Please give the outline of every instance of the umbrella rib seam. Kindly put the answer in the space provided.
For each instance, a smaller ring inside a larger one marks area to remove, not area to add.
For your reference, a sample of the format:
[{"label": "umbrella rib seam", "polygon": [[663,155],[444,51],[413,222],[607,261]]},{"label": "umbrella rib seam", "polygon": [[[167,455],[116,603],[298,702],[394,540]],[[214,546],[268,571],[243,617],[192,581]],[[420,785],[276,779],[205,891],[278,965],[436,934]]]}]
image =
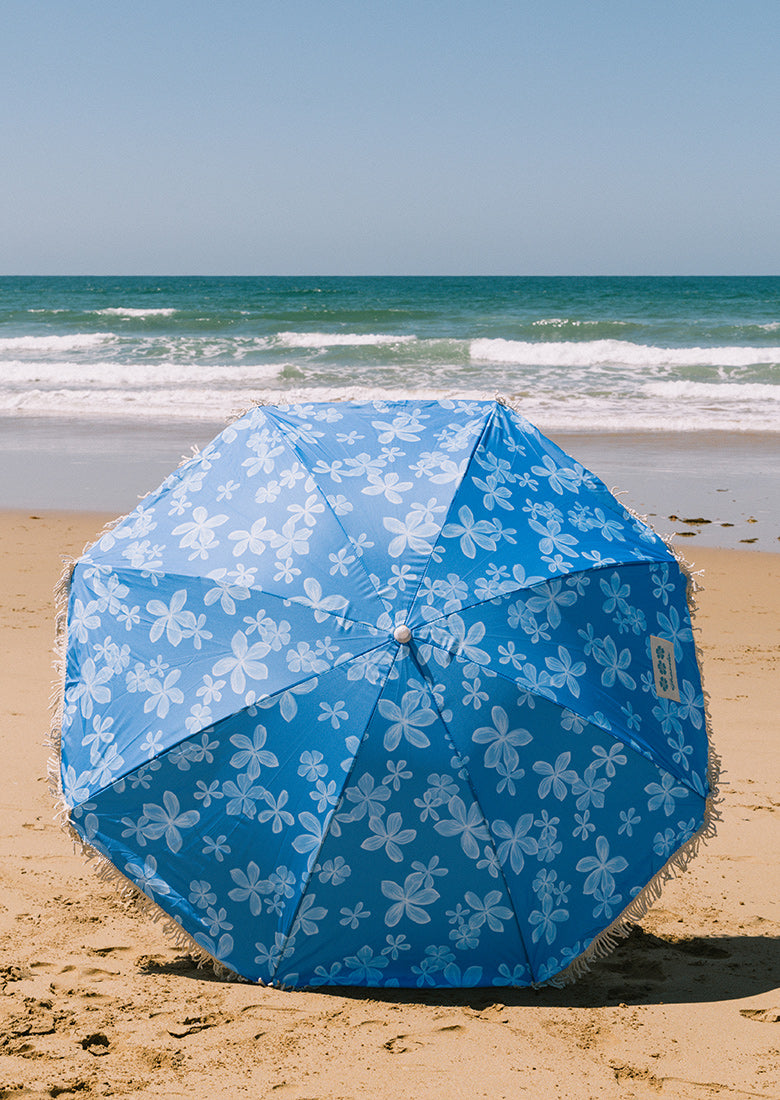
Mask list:
[{"label": "umbrella rib seam", "polygon": [[[509,683],[514,684],[518,689],[534,696],[545,700],[558,707],[572,711],[575,715],[606,734],[632,752],[646,760],[649,758],[643,753],[638,752],[630,742],[638,740],[627,732],[624,737],[619,735],[612,729],[608,729],[592,718],[581,714],[576,705],[566,704],[541,692],[526,687],[500,670],[495,669],[476,660],[464,658],[459,652],[450,655],[463,663],[472,663]],[[681,772],[670,763],[668,767],[664,764],[664,769],[697,796],[701,797],[701,793],[696,787],[690,777]],[[425,643],[443,652],[450,654],[449,650],[432,639],[426,638]]]},{"label": "umbrella rib seam", "polygon": [[291,451],[306,469],[316,485],[316,489],[350,547],[357,550],[357,562],[359,566],[369,583],[372,595],[376,597],[385,612],[389,612],[391,609],[386,600],[382,597],[373,580],[354,541],[342,524],[326,493],[320,484],[319,479],[312,469],[303,451],[294,443],[287,439],[279,423],[273,416],[269,416],[269,408],[264,408],[264,415],[273,422],[280,437],[285,446]]},{"label": "umbrella rib seam", "polygon": [[[639,757],[649,763],[654,763],[645,754],[637,751],[631,743],[636,738],[625,739],[617,734],[614,730],[606,728],[592,719],[582,714],[571,705],[565,704],[538,691],[525,687],[501,671],[493,669],[479,662],[467,660],[461,654],[457,653],[451,656],[462,663],[473,663],[495,675],[508,683],[512,684],[518,689],[545,701],[563,710],[568,709],[579,718],[608,736]],[[692,793],[701,798],[701,792],[696,789],[690,778],[665,768],[672,775],[687,787]],[[428,639],[426,643],[448,654],[450,651]]]},{"label": "umbrella rib seam", "polygon": [[[587,471],[595,480],[598,488],[603,489],[605,499],[601,501],[601,506],[606,507],[614,514],[624,520],[627,514],[630,518],[638,521],[651,532],[655,539],[668,546],[665,541],[644,519],[622,503],[618,494],[623,495],[627,490],[610,489],[605,482],[592,471]],[[559,454],[583,468],[583,463],[579,462],[551,440],[547,440]],[[502,399],[501,404],[521,419],[526,420],[519,408],[508,400]],[[619,507],[615,508],[613,501],[617,503]],[[541,433],[536,428],[537,433],[541,438]]]},{"label": "umbrella rib seam", "polygon": [[[531,977],[535,978],[531,955],[528,949],[514,901],[502,866],[499,859],[497,850],[492,833],[478,795],[472,783],[470,775],[466,775],[465,780],[481,815],[488,837],[488,842],[495,858],[507,898],[510,903],[519,939],[526,957]],[[434,694],[429,687],[428,692],[437,713],[446,737],[455,753],[460,756],[460,751],[442,714]],[[425,683],[430,684],[430,680],[425,671],[413,655],[414,662],[421,674]]]},{"label": "umbrella rib seam", "polygon": [[[189,732],[164,750],[156,759],[163,759],[178,748],[202,734],[208,729],[215,728],[243,713],[251,706],[259,706],[262,711],[262,702],[274,699],[314,679],[327,676],[333,672],[345,669],[354,661],[390,645],[390,641],[384,640],[372,648],[339,663],[334,664],[321,672],[313,672],[267,696],[260,702],[245,705],[208,724],[193,732]],[[144,760],[121,773],[114,774],[108,785],[90,793],[85,801],[98,797],[119,780],[126,780],[149,764],[149,760]],[[83,803],[73,803],[74,809]]]},{"label": "umbrella rib seam", "polygon": [[416,590],[408,605],[409,609],[408,615],[410,620],[421,588],[424,580],[428,573],[428,567],[433,560],[433,554],[442,537],[442,532],[450,517],[455,501],[472,465],[475,455],[486,435],[495,418],[498,405],[494,403],[486,419],[479,436],[474,444],[463,472],[454,489],[449,503],[447,513],[436,537],[436,542],[433,546],[425,568],[420,577]]},{"label": "umbrella rib seam", "polygon": [[345,773],[344,781],[340,792],[338,801],[328,819],[323,831],[316,853],[311,860],[310,867],[306,870],[305,884],[302,885],[296,905],[287,928],[284,944],[273,972],[270,976],[270,982],[274,981],[284,958],[285,949],[288,943],[303,901],[307,894],[312,880],[314,869],[318,863],[320,854],[330,833],[331,825],[337,813],[343,804],[345,792],[354,771],[360,750],[397,657],[397,652],[378,690],[372,709],[365,722],[360,741],[355,751],[349,771]]},{"label": "umbrella rib seam", "polygon": [[[381,633],[376,624],[363,619],[353,618],[341,612],[317,606],[300,597],[286,595],[255,586],[247,586],[245,590],[261,597],[280,601],[286,603],[293,603],[298,607],[307,608],[313,612],[319,613],[358,626],[364,626]],[[111,567],[112,573],[121,578],[124,574],[134,578],[146,571],[141,568],[117,565]],[[204,582],[209,578],[197,574],[173,573],[167,572],[165,578],[172,577],[181,578],[181,583]],[[90,564],[80,559],[74,563],[74,569],[80,565]]]},{"label": "umbrella rib seam", "polygon": [[472,603],[466,604],[451,612],[443,612],[434,619],[424,619],[424,625],[429,626],[438,623],[452,615],[460,615],[465,611],[470,611],[499,599],[512,598],[521,592],[532,592],[554,580],[563,580],[583,574],[590,575],[599,571],[603,570],[636,566],[645,566],[653,564],[666,565],[675,564],[671,561],[667,562],[657,558],[649,558],[627,561],[606,562],[595,565],[582,566],[570,572],[555,574],[541,580],[532,585],[523,585],[518,583],[517,587],[498,593],[494,596],[476,600]]}]

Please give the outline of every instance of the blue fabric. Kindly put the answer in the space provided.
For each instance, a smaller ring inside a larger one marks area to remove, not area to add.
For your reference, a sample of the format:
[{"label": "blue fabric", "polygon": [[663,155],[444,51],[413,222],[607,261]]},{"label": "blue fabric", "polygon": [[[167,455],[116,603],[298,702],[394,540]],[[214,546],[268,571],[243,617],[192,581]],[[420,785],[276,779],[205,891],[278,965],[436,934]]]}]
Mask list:
[{"label": "blue fabric", "polygon": [[[707,793],[707,739],[701,686],[682,573],[664,543],[617,502],[600,482],[515,413],[493,402],[431,401],[258,407],[230,426],[99,541],[77,564],[71,584],[61,765],[63,789],[73,827],[216,958],[245,977],[290,985],[448,986],[524,985],[551,979],[586,949],[703,823]],[[677,681],[676,699],[660,689],[651,651],[664,641]],[[406,645],[393,636],[399,624],[412,631]]]}]

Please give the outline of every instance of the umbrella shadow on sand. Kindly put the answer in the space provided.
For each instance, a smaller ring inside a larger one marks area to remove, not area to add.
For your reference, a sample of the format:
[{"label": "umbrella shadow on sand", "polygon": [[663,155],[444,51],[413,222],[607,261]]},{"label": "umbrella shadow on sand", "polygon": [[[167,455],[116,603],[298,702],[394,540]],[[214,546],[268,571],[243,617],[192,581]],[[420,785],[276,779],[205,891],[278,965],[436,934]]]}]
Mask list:
[{"label": "umbrella shadow on sand", "polygon": [[[626,940],[608,957],[594,963],[590,974],[577,984],[557,990],[552,988],[538,992],[539,999],[549,1005],[592,1007],[624,1004],[649,1004],[702,1003],[745,998],[772,990],[780,981],[780,954],[778,937],[744,935],[672,937],[650,933],[635,925]],[[517,1003],[527,1003],[518,997]]]},{"label": "umbrella shadow on sand", "polygon": [[[363,987],[314,987],[310,990],[327,997],[459,1007],[480,1011],[495,1005],[526,1007],[616,1007],[624,1005],[703,1003],[744,999],[768,992],[780,986],[780,938],[772,936],[742,935],[672,937],[653,934],[636,925],[610,956],[592,961],[590,972],[574,983],[560,988],[552,986],[537,988],[484,987],[472,989],[367,989]],[[208,982],[224,982],[209,966],[202,967],[191,956],[181,955],[166,962],[148,955],[139,961],[140,970],[148,974],[164,974]],[[297,991],[289,991],[292,999]]]},{"label": "umbrella shadow on sand", "polygon": [[[591,962],[591,971],[575,983],[559,988],[549,986],[537,989],[497,987],[468,990],[371,990],[371,998],[384,1001],[398,1000],[435,1005],[465,1006],[477,1010],[499,1003],[509,1006],[581,1007],[585,1008],[659,1004],[702,1003],[748,998],[773,990],[780,984],[780,938],[772,936],[741,935],[673,937],[651,934],[637,924],[610,956]],[[354,987],[327,991],[336,996],[364,998],[367,991]]]}]

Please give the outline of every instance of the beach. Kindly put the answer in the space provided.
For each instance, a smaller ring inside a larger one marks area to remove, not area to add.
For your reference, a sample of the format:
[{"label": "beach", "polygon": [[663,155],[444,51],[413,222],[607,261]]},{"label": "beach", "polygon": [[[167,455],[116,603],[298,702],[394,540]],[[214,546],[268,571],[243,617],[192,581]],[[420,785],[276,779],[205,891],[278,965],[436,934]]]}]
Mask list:
[{"label": "beach", "polygon": [[[721,814],[717,835],[610,957],[595,961],[589,975],[563,989],[291,992],[218,979],[209,969],[199,969],[150,919],[126,906],[111,884],[100,882],[54,819],[48,785],[46,744],[55,607],[52,593],[65,555],[81,553],[113,513],[28,508],[0,512],[0,621],[4,662],[0,672],[0,751],[4,770],[0,799],[0,1097],[107,1096],[352,1098],[670,1097],[683,1100],[780,1096],[780,905],[778,903],[780,761],[775,749],[780,593],[780,556],[760,547],[708,548],[701,534],[677,538],[677,545],[701,575],[696,619],[716,748],[722,758]],[[685,508],[672,498],[665,515],[734,523],[740,538],[752,538],[743,501],[721,514],[681,516]]]},{"label": "beach", "polygon": [[[0,749],[4,771],[0,794],[0,1097],[289,1097],[293,1100],[507,1098],[776,1098],[780,1095],[780,912],[777,865],[780,763],[775,741],[780,609],[778,314],[780,279],[740,279],[8,278],[0,283],[0,652]],[[177,466],[254,403],[436,398],[462,416],[464,401],[499,395],[598,476],[633,513],[645,517],[691,563],[701,584],[696,624],[717,752],[723,759],[719,830],[611,956],[593,961],[591,972],[566,988],[409,989],[289,991],[224,980],[198,963],[94,872],[57,822],[47,777],[56,584],[66,556],[78,556],[109,520],[129,512]]]},{"label": "beach", "polygon": [[780,95],[779,4],[652,5],[402,4],[234,4],[4,4],[4,158],[0,281],[0,1100],[274,1100],[780,1100],[780,691],[780,290],[779,145],[766,139]]}]

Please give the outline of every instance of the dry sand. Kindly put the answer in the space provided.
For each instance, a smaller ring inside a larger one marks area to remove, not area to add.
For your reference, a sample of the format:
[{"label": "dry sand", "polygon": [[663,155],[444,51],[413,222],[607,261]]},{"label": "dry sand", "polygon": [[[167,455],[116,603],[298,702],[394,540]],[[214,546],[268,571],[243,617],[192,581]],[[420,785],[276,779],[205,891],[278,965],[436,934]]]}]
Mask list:
[{"label": "dry sand", "polygon": [[60,570],[60,553],[78,553],[103,524],[97,514],[0,513],[0,625],[3,657],[0,680],[0,1098],[65,1096],[319,1098],[558,1098],[665,1097],[684,1100],[780,1098],[780,920],[778,858],[780,847],[780,762],[776,748],[780,627],[780,555],[683,547],[705,574],[698,619],[717,747],[723,759],[723,823],[687,873],[670,883],[656,906],[613,955],[595,965],[590,975],[568,989],[399,992],[286,992],[218,980],[168,944],[158,926],[121,904],[113,887],[99,882],[55,823],[46,780],[46,733],[53,629],[52,589]]}]

